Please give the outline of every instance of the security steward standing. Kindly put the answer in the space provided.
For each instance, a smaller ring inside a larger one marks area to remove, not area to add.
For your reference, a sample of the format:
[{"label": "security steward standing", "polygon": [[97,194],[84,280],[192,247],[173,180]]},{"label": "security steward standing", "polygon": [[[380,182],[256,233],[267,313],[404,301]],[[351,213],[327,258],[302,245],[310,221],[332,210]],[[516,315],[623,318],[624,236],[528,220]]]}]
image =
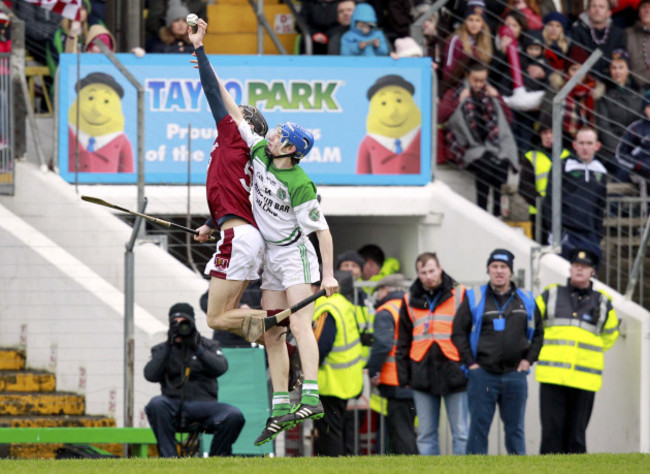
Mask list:
[{"label": "security steward standing", "polygon": [[409,388],[399,386],[395,355],[398,336],[400,310],[406,287],[406,280],[402,274],[397,273],[385,277],[377,283],[374,294],[377,300],[375,318],[375,336],[367,368],[370,379],[372,385],[378,387],[379,392],[386,400],[387,420],[391,454],[403,454],[407,455],[418,454],[414,424],[416,412],[412,392]]},{"label": "security steward standing", "polygon": [[355,306],[350,300],[353,296],[353,281],[350,272],[336,270],[333,275],[339,283],[339,291],[328,298],[322,297],[315,301],[314,320],[314,330],[319,349],[319,359],[318,382],[320,399],[324,409],[324,417],[314,421],[314,436],[313,453],[318,456],[342,456],[346,454],[345,445],[345,417],[348,400],[355,398],[361,394],[363,387],[363,373],[364,363],[362,359],[360,338],[355,316]]},{"label": "security steward standing", "polygon": [[185,430],[190,424],[199,423],[203,432],[215,434],[209,452],[209,456],[232,456],[232,444],[237,440],[245,422],[244,416],[239,409],[231,405],[218,402],[218,389],[217,378],[227,371],[228,365],[218,342],[201,336],[195,327],[193,307],[186,303],[176,303],[169,310],[170,325],[167,341],[154,346],[151,351],[152,355],[144,370],[144,376],[147,381],[161,384],[161,394],[151,399],[145,408],[145,412],[156,437],[160,457],[178,457],[175,436],[175,432]]},{"label": "security steward standing", "polygon": [[414,401],[419,420],[417,444],[421,455],[440,455],[440,450],[438,434],[441,402],[444,400],[452,436],[452,454],[465,455],[468,434],[468,420],[467,379],[461,367],[459,352],[451,340],[452,326],[457,310],[465,296],[465,288],[457,283],[443,270],[435,253],[425,252],[417,257],[415,264],[418,277],[411,286],[403,301],[400,313],[396,360],[400,386],[410,386],[413,390]]},{"label": "security steward standing", "polygon": [[506,249],[494,249],[487,260],[489,283],[476,289],[468,289],[453,324],[452,340],[458,349],[462,360],[468,370],[468,387],[467,391],[470,416],[470,427],[466,454],[488,454],[488,436],[497,404],[504,425],[506,450],[510,454],[525,455],[525,413],[528,390],[527,376],[530,367],[537,359],[543,342],[544,332],[540,314],[532,294],[516,287],[512,280],[514,255]]},{"label": "security steward standing", "polygon": [[599,262],[599,255],[585,248],[575,248],[570,253],[570,276],[566,286],[550,285],[536,300],[545,325],[544,342],[536,371],[536,379],[540,384],[540,411],[542,430],[540,454],[557,454],[586,453],[586,430],[592,411],[596,392],[601,388],[604,363],[604,352],[612,347],[619,335],[619,322],[609,296],[601,290],[594,290],[591,278],[595,273]]}]

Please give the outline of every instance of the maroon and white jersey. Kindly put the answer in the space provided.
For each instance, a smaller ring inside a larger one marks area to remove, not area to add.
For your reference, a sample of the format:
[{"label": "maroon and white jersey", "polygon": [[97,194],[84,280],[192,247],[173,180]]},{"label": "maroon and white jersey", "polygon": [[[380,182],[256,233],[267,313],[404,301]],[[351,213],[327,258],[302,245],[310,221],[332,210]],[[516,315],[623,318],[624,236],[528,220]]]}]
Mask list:
[{"label": "maroon and white jersey", "polygon": [[251,187],[252,175],[252,167],[250,161],[250,150],[247,144],[242,138],[237,126],[230,115],[226,115],[217,125],[218,135],[210,155],[210,161],[208,167],[206,185],[207,200],[211,216],[215,224],[220,223],[220,219],[227,215],[234,215],[247,221],[252,225],[256,227],[249,196]]}]

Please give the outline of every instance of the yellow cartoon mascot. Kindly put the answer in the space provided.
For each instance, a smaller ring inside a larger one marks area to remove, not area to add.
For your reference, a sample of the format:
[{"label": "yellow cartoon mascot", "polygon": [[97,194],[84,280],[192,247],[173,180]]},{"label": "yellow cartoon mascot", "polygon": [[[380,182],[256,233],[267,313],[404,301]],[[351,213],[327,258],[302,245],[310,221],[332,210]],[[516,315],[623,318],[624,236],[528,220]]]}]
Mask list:
[{"label": "yellow cartoon mascot", "polygon": [[[77,83],[75,89],[78,94],[77,98],[70,108],[68,113],[69,133],[68,147],[69,151],[69,172],[96,173],[132,173],[134,169],[132,146],[124,131],[124,118],[121,105],[124,90],[111,75],[99,72],[89,74]],[[78,147],[78,167],[76,167],[76,153]],[[77,117],[79,117],[79,122],[77,127]]]},{"label": "yellow cartoon mascot", "polygon": [[421,112],[415,103],[413,96],[415,90],[414,85],[397,75],[386,75],[378,79],[368,90],[367,97],[370,102],[366,125],[367,133],[359,147],[357,157],[357,174],[420,174]]}]

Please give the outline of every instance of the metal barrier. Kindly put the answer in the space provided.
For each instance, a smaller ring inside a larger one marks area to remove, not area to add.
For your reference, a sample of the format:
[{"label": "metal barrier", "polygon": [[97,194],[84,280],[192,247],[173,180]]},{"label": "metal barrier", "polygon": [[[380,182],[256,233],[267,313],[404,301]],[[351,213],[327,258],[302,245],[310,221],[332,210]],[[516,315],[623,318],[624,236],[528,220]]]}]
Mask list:
[{"label": "metal barrier", "polygon": [[13,195],[15,178],[14,155],[13,124],[13,108],[11,105],[12,98],[11,63],[11,53],[1,53],[0,56],[0,194],[5,195]]},{"label": "metal barrier", "polygon": [[644,264],[633,265],[639,258],[643,259],[647,245],[647,237],[643,231],[649,217],[648,208],[650,200],[647,194],[646,183],[643,179],[635,179],[636,183],[610,183],[608,187],[607,208],[609,215],[605,220],[605,238],[603,246],[605,253],[604,265],[598,278],[619,292],[624,293],[633,301],[645,307],[650,306],[650,289],[645,287],[650,281],[644,271]]}]

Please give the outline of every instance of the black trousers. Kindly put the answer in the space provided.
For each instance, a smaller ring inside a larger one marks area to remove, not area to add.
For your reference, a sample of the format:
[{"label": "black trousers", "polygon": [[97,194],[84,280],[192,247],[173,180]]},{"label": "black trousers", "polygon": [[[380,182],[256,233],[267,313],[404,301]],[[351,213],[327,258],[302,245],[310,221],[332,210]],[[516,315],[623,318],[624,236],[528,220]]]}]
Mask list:
[{"label": "black trousers", "polygon": [[396,454],[415,455],[419,454],[414,426],[416,412],[414,403],[412,399],[401,399],[389,398],[387,406],[387,420],[390,445],[390,450],[392,454]]},{"label": "black trousers", "polygon": [[345,441],[344,434],[345,416],[347,404],[347,400],[331,396],[325,396],[321,395],[320,400],[324,409],[324,414],[323,418],[314,421],[314,427],[317,433],[314,437],[313,450],[314,455],[321,456],[329,456],[336,457],[345,455]]},{"label": "black trousers", "polygon": [[540,454],[565,454],[586,453],[586,429],[591,415],[595,397],[595,392],[578,389],[559,385],[540,383],[540,411],[542,430],[542,436]]},{"label": "black trousers", "polygon": [[508,162],[504,160],[499,161],[497,158],[486,153],[479,159],[468,166],[468,169],[474,173],[477,197],[477,205],[483,209],[489,212],[487,208],[490,189],[492,189],[493,204],[492,211],[493,215],[499,217],[501,214],[500,200],[501,196],[501,186],[507,182],[508,172]]},{"label": "black trousers", "polygon": [[[206,433],[214,434],[209,454],[211,456],[232,456],[232,446],[237,439],[245,423],[244,416],[239,409],[231,405],[214,401],[186,401],[182,404],[185,414],[186,426],[194,422],[199,422]],[[160,457],[177,457],[175,434],[179,428],[180,400],[162,395],[158,395],[151,400],[145,408],[146,415],[157,440]]]}]

